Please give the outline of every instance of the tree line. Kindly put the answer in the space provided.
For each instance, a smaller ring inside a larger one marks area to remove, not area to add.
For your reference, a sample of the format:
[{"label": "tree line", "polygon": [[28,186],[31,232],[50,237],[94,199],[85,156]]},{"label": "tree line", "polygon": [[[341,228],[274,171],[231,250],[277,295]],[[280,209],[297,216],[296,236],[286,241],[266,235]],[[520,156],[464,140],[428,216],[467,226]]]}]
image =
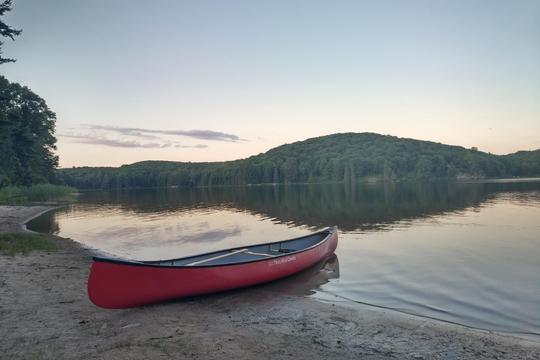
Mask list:
[{"label": "tree line", "polygon": [[161,161],[146,161],[114,168],[108,167],[82,167],[60,170],[57,175],[65,184],[83,189],[98,189],[179,186],[184,187],[238,185],[281,183],[306,183],[374,181],[489,178],[540,175],[540,151],[527,151],[501,156],[455,146],[451,146],[432,142],[401,138],[370,133],[347,133],[324,136],[281,146],[264,153],[241,160],[224,162],[196,163]]}]

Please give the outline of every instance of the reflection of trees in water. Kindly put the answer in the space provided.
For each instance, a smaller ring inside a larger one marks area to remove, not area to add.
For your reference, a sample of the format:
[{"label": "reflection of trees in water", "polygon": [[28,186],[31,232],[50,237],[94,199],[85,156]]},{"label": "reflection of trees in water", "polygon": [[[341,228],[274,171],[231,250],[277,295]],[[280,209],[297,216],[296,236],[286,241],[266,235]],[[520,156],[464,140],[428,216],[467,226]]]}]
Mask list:
[{"label": "reflection of trees in water", "polygon": [[347,185],[341,184],[321,185],[258,186],[186,189],[150,189],[128,190],[113,192],[88,192],[80,200],[85,203],[118,206],[125,210],[139,213],[154,212],[188,211],[193,209],[216,208],[246,211],[275,219],[280,222],[313,227],[321,227],[336,224],[343,230],[364,230],[381,228],[396,221],[407,220],[462,210],[471,206],[475,207],[503,192],[540,191],[540,183],[468,183],[432,182],[428,183],[388,183]]},{"label": "reflection of trees in water", "polygon": [[44,214],[34,219],[27,223],[28,228],[34,231],[45,233],[55,234],[55,235],[59,233],[59,224],[56,218],[56,212],[52,211]]}]

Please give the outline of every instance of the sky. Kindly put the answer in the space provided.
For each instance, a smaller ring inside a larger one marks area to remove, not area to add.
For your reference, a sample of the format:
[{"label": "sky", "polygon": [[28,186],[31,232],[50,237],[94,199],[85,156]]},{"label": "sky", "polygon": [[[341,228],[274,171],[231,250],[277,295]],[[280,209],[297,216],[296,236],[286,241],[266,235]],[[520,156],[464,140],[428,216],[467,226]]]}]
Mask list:
[{"label": "sky", "polygon": [[1,65],[0,73],[12,81],[22,83],[44,98],[57,116],[58,153],[61,167],[82,166],[116,166],[143,160],[222,161],[248,157],[282,144],[340,132],[372,132],[470,147],[498,154],[540,148],[540,0],[496,0],[248,1],[106,0],[84,1],[62,0],[14,0],[14,9],[3,20],[24,32],[13,42],[7,39],[3,47],[4,56],[17,58],[17,63]]}]

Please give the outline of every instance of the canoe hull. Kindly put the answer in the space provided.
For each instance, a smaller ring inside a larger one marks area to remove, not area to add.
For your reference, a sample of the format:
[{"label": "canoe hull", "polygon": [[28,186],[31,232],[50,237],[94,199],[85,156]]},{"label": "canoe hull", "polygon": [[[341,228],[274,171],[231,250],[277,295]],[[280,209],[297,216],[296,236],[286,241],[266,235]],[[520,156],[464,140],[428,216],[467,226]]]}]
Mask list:
[{"label": "canoe hull", "polygon": [[95,305],[105,308],[125,308],[132,307],[179,298],[212,293],[264,283],[286,277],[308,268],[333,253],[337,246],[337,231],[332,231],[326,239],[318,245],[298,253],[253,262],[214,266],[190,267],[162,267],[94,260],[92,266],[88,282],[88,294],[90,299]]}]

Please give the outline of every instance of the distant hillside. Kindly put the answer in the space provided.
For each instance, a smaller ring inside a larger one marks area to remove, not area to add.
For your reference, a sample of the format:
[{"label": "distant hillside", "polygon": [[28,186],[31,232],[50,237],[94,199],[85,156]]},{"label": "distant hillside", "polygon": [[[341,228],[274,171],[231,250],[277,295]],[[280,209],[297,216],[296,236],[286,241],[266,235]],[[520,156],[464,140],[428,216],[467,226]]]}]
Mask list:
[{"label": "distant hillside", "polygon": [[540,150],[519,152],[501,156],[444,144],[369,133],[344,133],[319,137],[280,146],[261,154],[240,160],[223,162],[193,163],[162,161],[146,161],[114,168],[98,168],[84,167],[59,170],[59,176],[66,184],[80,188],[112,188],[168,186],[209,186],[278,183],[353,182],[363,180],[376,180],[464,178],[487,178],[517,176],[540,176]]},{"label": "distant hillside", "polygon": [[501,157],[506,164],[508,173],[514,176],[518,176],[522,177],[529,176],[535,176],[540,174],[540,149],[533,151],[520,151],[512,154],[501,156]]}]

